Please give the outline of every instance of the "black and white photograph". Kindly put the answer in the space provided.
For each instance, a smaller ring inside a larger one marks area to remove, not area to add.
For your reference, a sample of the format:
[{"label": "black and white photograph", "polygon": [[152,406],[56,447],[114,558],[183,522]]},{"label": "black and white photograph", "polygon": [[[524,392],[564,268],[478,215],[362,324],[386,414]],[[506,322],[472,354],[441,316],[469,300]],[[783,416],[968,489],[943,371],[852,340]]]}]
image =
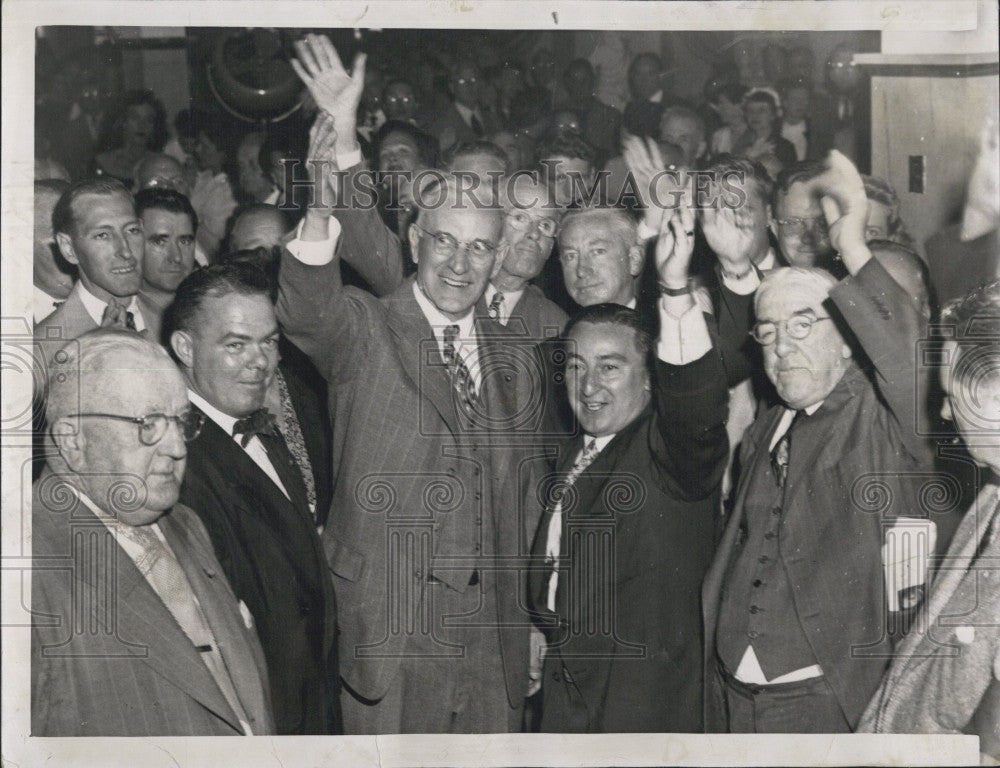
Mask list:
[{"label": "black and white photograph", "polygon": [[333,2],[7,0],[3,3],[2,316],[3,764],[31,766],[277,766],[1000,765],[1000,29],[997,0],[786,0]]}]

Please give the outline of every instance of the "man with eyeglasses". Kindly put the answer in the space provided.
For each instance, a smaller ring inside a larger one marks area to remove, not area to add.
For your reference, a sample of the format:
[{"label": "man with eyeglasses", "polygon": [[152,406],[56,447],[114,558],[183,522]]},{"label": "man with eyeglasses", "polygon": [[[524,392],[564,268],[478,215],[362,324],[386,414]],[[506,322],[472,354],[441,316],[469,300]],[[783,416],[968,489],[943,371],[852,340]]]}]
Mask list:
[{"label": "man with eyeglasses", "polygon": [[502,250],[498,272],[489,282],[484,298],[491,318],[536,340],[559,336],[568,316],[560,307],[546,297],[541,289],[531,283],[542,271],[555,243],[561,212],[554,202],[547,187],[534,177],[519,174],[506,185],[505,216],[502,237]]},{"label": "man with eyeglasses", "polygon": [[194,507],[208,530],[226,576],[255,619],[267,663],[276,734],[285,735],[321,735],[341,733],[336,638],[336,612],[332,585],[316,530],[310,496],[311,466],[301,467],[294,440],[303,441],[303,429],[293,412],[271,412],[264,403],[278,365],[279,330],[271,300],[271,282],[255,265],[240,261],[210,266],[191,275],[179,286],[166,323],[171,348],[186,378],[191,404],[206,417],[201,435],[189,445],[190,461],[181,492],[181,500]]},{"label": "man with eyeglasses", "polygon": [[31,731],[34,736],[169,736],[264,735],[274,733],[264,660],[249,614],[232,591],[198,515],[178,500],[187,457],[187,443],[198,436],[204,418],[190,408],[182,377],[163,349],[131,332],[101,329],[80,336],[57,353],[49,381],[47,440],[52,448],[46,468],[32,490],[33,612],[31,678]]},{"label": "man with eyeglasses", "polygon": [[[418,219],[408,233],[418,273],[382,299],[341,284],[336,248],[339,226],[328,212],[310,209],[280,264],[278,317],[288,337],[308,355],[328,381],[334,429],[335,494],[323,539],[341,610],[341,666],[345,731],[352,734],[505,732],[519,729],[526,690],[530,620],[523,605],[523,569],[540,512],[534,480],[546,467],[545,453],[536,448],[535,430],[542,413],[537,349],[489,318],[482,297],[490,278],[496,274],[504,214],[495,200],[458,200],[458,178],[442,174],[439,184],[424,189]],[[311,35],[297,46],[296,68],[320,106],[338,124],[363,84],[363,58],[356,59],[350,75],[327,38]]]},{"label": "man with eyeglasses", "polygon": [[789,266],[811,267],[815,266],[834,271],[838,277],[843,275],[843,268],[835,262],[835,253],[830,241],[830,234],[813,181],[824,172],[824,165],[817,163],[800,163],[791,166],[778,174],[773,193],[771,229],[776,239],[784,261]]},{"label": "man with eyeglasses", "polygon": [[[780,268],[765,276],[756,292],[754,338],[762,348],[765,371],[783,403],[762,412],[748,430],[742,448],[736,502],[703,589],[706,675],[706,723],[709,731],[846,733],[854,729],[883,672],[906,605],[888,568],[884,579],[882,550],[894,517],[922,514],[915,487],[908,478],[932,466],[927,444],[916,431],[916,344],[926,324],[911,300],[864,243],[867,203],[861,178],[847,158],[834,151],[823,174],[814,180],[835,247],[850,275],[838,283],[828,272],[811,267]],[[870,361],[870,366],[855,357],[855,341]]]}]

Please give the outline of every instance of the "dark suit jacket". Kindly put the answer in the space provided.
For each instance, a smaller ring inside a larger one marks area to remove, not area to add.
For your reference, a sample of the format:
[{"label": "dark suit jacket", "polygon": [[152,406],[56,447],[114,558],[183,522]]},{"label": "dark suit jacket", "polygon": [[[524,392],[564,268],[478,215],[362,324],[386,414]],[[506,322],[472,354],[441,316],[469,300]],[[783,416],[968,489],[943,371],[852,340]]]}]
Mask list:
[{"label": "dark suit jacket", "polygon": [[465,122],[454,103],[450,102],[447,109],[435,116],[428,126],[428,133],[438,139],[442,150],[446,150],[451,147],[462,143],[474,141],[478,139],[486,139],[498,128],[490,110],[479,109],[483,131],[482,136],[477,136],[469,124]]},{"label": "dark suit jacket", "polygon": [[[846,278],[831,291],[831,302],[850,326],[872,363],[872,373],[853,365],[815,413],[799,423],[789,465],[779,545],[783,565],[792,586],[795,609],[815,655],[851,726],[855,725],[878,684],[892,649],[885,618],[887,610],[881,551],[885,521],[897,516],[922,515],[915,479],[932,480],[929,444],[916,432],[916,340],[921,337],[923,324],[907,295],[874,258],[855,276]],[[760,462],[770,462],[769,444],[784,410],[780,405],[762,412],[744,436],[741,459],[744,470],[737,489],[735,506],[703,587],[706,676],[706,728],[710,733],[726,730],[725,710],[715,652],[715,634],[726,568],[736,549],[750,483]]]},{"label": "dark suit jacket", "polygon": [[[700,585],[711,559],[717,491],[729,450],[725,428],[727,392],[719,354],[714,350],[684,367],[656,363],[654,400],[635,421],[618,433],[577,480],[563,511],[562,556],[569,564],[560,572],[555,615],[546,608],[550,569],[544,562],[551,508],[543,516],[534,545],[530,595],[541,626],[545,627],[551,645],[544,667],[542,730],[561,732],[700,732],[702,687]],[[559,453],[558,472],[567,472],[584,444],[582,436],[568,442]]]},{"label": "dark suit jacket", "polygon": [[541,289],[529,283],[515,306],[511,309],[507,325],[508,329],[537,341],[554,338],[561,334],[568,318],[567,314],[556,304],[545,297]]},{"label": "dark suit jacket", "polygon": [[[277,316],[287,336],[309,355],[328,381],[334,428],[334,499],[322,539],[336,587],[341,619],[341,673],[349,688],[366,699],[377,701],[390,689],[411,635],[390,624],[390,611],[428,611],[425,580],[432,577],[459,591],[467,589],[474,569],[484,573],[483,583],[495,585],[499,616],[483,616],[489,627],[500,625],[502,657],[507,683],[506,695],[511,707],[521,707],[526,689],[529,625],[518,564],[526,562],[540,511],[535,493],[533,467],[538,454],[533,433],[543,414],[533,367],[523,365],[523,354],[536,354],[533,344],[526,350],[508,330],[488,318],[481,301],[477,318],[481,359],[494,361],[481,393],[495,428],[472,434],[460,425],[451,385],[430,327],[414,297],[412,279],[383,300],[341,285],[336,259],[326,266],[306,266],[287,253],[282,261]],[[472,559],[435,535],[455,514],[475,518],[478,540],[504,556],[505,569],[493,570],[488,561]],[[413,563],[390,551],[390,543],[410,536],[426,536],[428,549]],[[435,706],[438,697],[432,690],[408,692],[407,705]],[[488,452],[489,471],[483,475],[469,445],[475,442]],[[509,367],[502,337],[522,358]]]},{"label": "dark suit jacket", "polygon": [[255,618],[270,675],[270,689],[278,734],[322,734],[339,732],[335,598],[305,496],[290,501],[245,452],[220,426],[206,418],[201,434],[188,445],[188,462],[181,493],[182,502],[195,509],[208,531],[219,560],[237,596],[244,601]]},{"label": "dark suit jacket", "polygon": [[[192,642],[107,528],[49,469],[32,488],[32,593],[31,728],[33,736],[184,736],[243,735],[240,723]],[[234,595],[215,556],[203,525],[192,511],[179,503],[157,523],[178,559],[209,622],[254,735],[274,734],[264,656],[253,629],[246,626]],[[86,631],[76,631],[76,622],[85,622]]]}]

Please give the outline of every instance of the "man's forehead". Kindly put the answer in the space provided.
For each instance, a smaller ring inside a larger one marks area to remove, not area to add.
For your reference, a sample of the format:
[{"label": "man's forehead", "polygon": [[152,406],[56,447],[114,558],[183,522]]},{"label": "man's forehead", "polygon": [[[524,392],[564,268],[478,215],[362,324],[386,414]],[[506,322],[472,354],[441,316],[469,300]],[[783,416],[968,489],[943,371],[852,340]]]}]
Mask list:
[{"label": "man's forehead", "polygon": [[79,222],[89,217],[98,217],[103,218],[109,215],[135,217],[135,210],[134,205],[125,193],[119,192],[102,193],[98,192],[86,192],[73,200],[72,209],[74,220]]},{"label": "man's forehead", "polygon": [[144,210],[140,218],[148,235],[151,229],[185,227],[192,230],[192,223],[188,214],[181,212],[176,212],[158,208],[149,208]]},{"label": "man's forehead", "polygon": [[173,363],[164,356],[139,353],[128,349],[104,358],[99,370],[86,372],[82,388],[84,410],[104,410],[130,415],[142,415],[153,410],[168,408],[177,400],[186,399],[186,390],[182,376]]},{"label": "man's forehead", "polygon": [[390,149],[397,150],[401,148],[406,148],[416,151],[417,147],[415,140],[407,134],[401,133],[390,133],[382,142],[380,148],[380,153]]},{"label": "man's forehead", "polygon": [[478,207],[474,201],[466,200],[461,207],[450,201],[441,207],[428,209],[425,215],[428,226],[432,225],[436,229],[453,232],[475,230],[477,237],[491,238],[501,230],[503,212],[497,207]]},{"label": "man's forehead", "polygon": [[770,290],[766,290],[761,296],[757,309],[758,320],[777,320],[808,311],[818,314],[822,311],[822,306],[829,296],[828,289],[814,282],[803,279],[791,278]]},{"label": "man's forehead", "polygon": [[810,183],[806,182],[794,182],[784,194],[779,194],[777,203],[782,212],[794,213],[807,212],[815,214],[821,212],[821,207]]},{"label": "man's forehead", "polygon": [[593,356],[600,357],[615,355],[627,358],[638,354],[636,346],[636,333],[634,329],[618,323],[610,322],[593,323],[584,321],[574,326],[566,338],[570,343],[567,350],[568,354],[583,357]]}]

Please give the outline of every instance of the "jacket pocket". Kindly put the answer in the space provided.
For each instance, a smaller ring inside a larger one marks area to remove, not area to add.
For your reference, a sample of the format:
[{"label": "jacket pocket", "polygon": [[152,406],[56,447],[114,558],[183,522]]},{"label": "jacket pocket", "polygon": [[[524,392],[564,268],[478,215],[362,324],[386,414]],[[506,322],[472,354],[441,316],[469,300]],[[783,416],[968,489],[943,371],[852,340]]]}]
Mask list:
[{"label": "jacket pocket", "polygon": [[365,556],[348,544],[331,536],[324,543],[324,550],[331,572],[337,576],[353,582],[359,579],[364,569],[365,563]]}]

